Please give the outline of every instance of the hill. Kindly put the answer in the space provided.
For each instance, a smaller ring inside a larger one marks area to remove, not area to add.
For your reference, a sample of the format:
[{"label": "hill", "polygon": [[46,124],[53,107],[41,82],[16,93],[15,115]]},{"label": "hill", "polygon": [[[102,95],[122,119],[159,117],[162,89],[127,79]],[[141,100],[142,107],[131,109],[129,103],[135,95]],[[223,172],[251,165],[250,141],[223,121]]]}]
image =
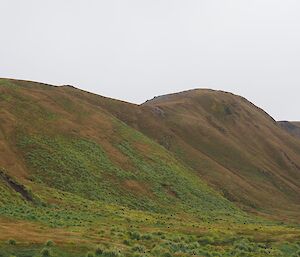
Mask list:
[{"label": "hill", "polygon": [[[55,86],[27,81],[0,79],[0,255],[35,256],[43,247],[45,240],[54,239],[56,246],[47,243],[45,250],[54,251],[56,256],[82,256],[83,252],[93,250],[96,244],[101,246],[97,254],[103,256],[135,255],[158,256],[208,256],[214,252],[226,257],[243,252],[249,256],[266,256],[263,248],[275,256],[276,252],[296,252],[299,232],[296,224],[291,227],[255,216],[249,213],[258,213],[272,219],[293,223],[299,221],[299,161],[300,145],[298,140],[283,131],[270,116],[244,99],[228,93],[206,90],[194,90],[156,98],[140,106],[88,93],[70,86]],[[265,245],[270,240],[275,243]]]},{"label": "hill", "polygon": [[103,108],[85,97],[86,92],[76,96],[70,92],[78,90],[68,87],[57,87],[20,81],[1,81],[1,91],[1,153],[0,162],[7,175],[33,187],[38,184],[72,193],[91,200],[98,200],[113,204],[118,204],[132,208],[160,212],[174,211],[176,206],[178,210],[189,208],[194,211],[202,212],[207,214],[220,212],[229,213],[236,210],[233,204],[212,190],[197,178],[190,169],[179,162],[165,149],[158,144],[114,117]]},{"label": "hill", "polygon": [[289,133],[292,135],[297,137],[300,138],[300,122],[293,122],[285,121],[282,121],[278,122],[279,125],[280,126],[284,129]]},{"label": "hill", "polygon": [[300,198],[300,154],[300,141],[282,131],[274,119],[262,110],[243,98],[226,92],[207,90],[191,90],[185,92],[158,97],[151,100],[138,107],[132,106],[133,111],[127,112],[128,108],[111,109],[111,112],[128,124],[142,132],[162,145],[193,170],[202,179],[206,181],[228,199],[248,211],[259,212],[274,217],[278,216],[282,219],[293,216],[298,218]]}]

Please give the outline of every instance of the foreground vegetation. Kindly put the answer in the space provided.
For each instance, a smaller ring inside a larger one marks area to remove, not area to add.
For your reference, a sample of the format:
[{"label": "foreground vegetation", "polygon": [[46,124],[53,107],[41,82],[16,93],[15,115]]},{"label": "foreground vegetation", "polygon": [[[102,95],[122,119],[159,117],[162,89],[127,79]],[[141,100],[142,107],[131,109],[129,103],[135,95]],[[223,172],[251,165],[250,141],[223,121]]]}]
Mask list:
[{"label": "foreground vegetation", "polygon": [[[54,239],[47,239],[43,236],[44,243],[38,239],[34,239],[40,242],[32,242],[22,238],[16,240],[12,238],[3,241],[0,246],[0,256],[39,256],[43,257],[56,256],[103,256],[107,257],[128,256],[159,256],[163,257],[180,256],[250,256],[280,256],[284,257],[288,256],[293,257],[299,256],[300,251],[299,232],[285,227],[248,225],[241,228],[240,226],[224,226],[221,224],[199,224],[195,225],[183,224],[176,224],[173,220],[170,226],[164,226],[152,224],[131,222],[127,224],[116,222],[112,222],[112,224],[98,222],[96,224],[79,227],[70,227],[64,231],[65,237],[56,235],[46,228],[42,227],[47,237]],[[162,220],[170,220],[163,216]]]},{"label": "foreground vegetation", "polygon": [[19,196],[18,204],[5,203],[0,206],[0,250],[0,256],[6,257],[13,256],[23,257],[38,256],[42,257],[57,256],[103,256],[107,257],[128,256],[159,256],[163,257],[178,256],[280,256],[288,256],[295,257],[300,255],[300,227],[267,221],[252,217],[244,218],[244,220],[224,220],[213,217],[209,220],[203,221],[200,216],[187,212],[167,213],[160,213],[149,211],[134,210],[130,208],[98,201],[88,200],[76,195],[51,188],[44,187],[39,189],[41,202],[36,204],[29,204]]}]

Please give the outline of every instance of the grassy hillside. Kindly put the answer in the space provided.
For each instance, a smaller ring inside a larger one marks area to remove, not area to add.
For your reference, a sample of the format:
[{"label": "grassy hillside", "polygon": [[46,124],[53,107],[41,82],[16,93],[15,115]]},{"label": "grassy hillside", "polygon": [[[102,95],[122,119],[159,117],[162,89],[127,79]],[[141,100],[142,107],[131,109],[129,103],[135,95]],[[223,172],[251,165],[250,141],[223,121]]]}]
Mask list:
[{"label": "grassy hillside", "polygon": [[132,110],[129,118],[124,108],[116,109],[105,107],[122,120],[154,139],[174,154],[179,159],[194,170],[197,175],[207,182],[227,198],[247,210],[262,213],[283,219],[293,217],[299,219],[300,189],[300,141],[284,132],[268,114],[243,98],[226,92],[207,90],[192,90],[176,94],[159,97],[147,102],[141,106],[131,106]]},{"label": "grassy hillside", "polygon": [[[210,108],[207,98],[170,103],[168,97],[161,99],[139,106],[91,94],[69,86],[57,87],[34,82],[0,79],[0,256],[81,256],[85,254],[110,257],[125,256],[297,256],[300,227],[290,224],[297,219],[299,173],[297,169],[300,144],[275,125],[272,119],[244,100],[250,111],[255,110],[259,114],[256,123],[275,132],[269,136],[286,142],[276,141],[290,162],[276,157],[277,152],[265,153],[260,141],[241,147],[240,130],[249,126],[223,117],[233,110],[220,106]],[[241,210],[235,202],[262,212],[278,210],[272,217],[287,219],[289,224],[265,220]],[[206,113],[213,115],[213,125],[207,126]],[[211,93],[218,99],[219,93],[211,91],[199,91],[199,95]],[[284,207],[280,206],[268,198],[272,193]],[[256,131],[245,137],[245,144],[253,139]],[[250,150],[254,146],[259,148],[253,154]],[[254,154],[264,154],[261,158],[254,158]],[[231,132],[222,137],[223,129]],[[261,200],[255,203],[256,198],[261,194]],[[262,172],[259,168],[272,169]],[[239,122],[247,122],[246,117]],[[265,134],[261,134],[259,138],[264,138]],[[241,112],[238,107],[234,112]]]},{"label": "grassy hillside", "polygon": [[1,101],[1,115],[6,121],[0,124],[3,135],[3,144],[9,149],[8,156],[0,156],[4,160],[12,159],[9,163],[3,161],[2,167],[11,175],[27,183],[43,185],[75,194],[84,198],[92,200],[99,200],[112,204],[118,204],[137,209],[162,212],[189,210],[205,217],[211,217],[212,212],[218,219],[220,213],[227,215],[239,214],[238,209],[227,200],[212,190],[193,174],[191,170],[180,163],[160,145],[125,124],[101,108],[69,95],[68,88],[61,88],[22,82],[2,80],[1,85],[1,90],[4,100]]}]

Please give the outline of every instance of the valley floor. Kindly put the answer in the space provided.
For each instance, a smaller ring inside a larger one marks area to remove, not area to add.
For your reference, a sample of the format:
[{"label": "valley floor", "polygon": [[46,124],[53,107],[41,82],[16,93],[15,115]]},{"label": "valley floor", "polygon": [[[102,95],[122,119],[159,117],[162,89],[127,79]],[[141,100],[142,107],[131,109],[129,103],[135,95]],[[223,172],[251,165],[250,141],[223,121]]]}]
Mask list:
[{"label": "valley floor", "polygon": [[21,206],[5,205],[0,208],[1,217],[0,222],[0,256],[6,257],[13,256],[21,257],[38,256],[79,256],[104,256],[108,257],[127,256],[161,256],[165,257],[178,256],[285,256],[297,257],[300,253],[300,228],[296,226],[291,226],[250,218],[245,221],[216,220],[204,221],[186,214],[160,214],[143,211],[138,211],[111,205],[100,204],[89,201],[79,201],[67,206],[60,204],[54,207],[45,207],[31,208],[25,205]]}]

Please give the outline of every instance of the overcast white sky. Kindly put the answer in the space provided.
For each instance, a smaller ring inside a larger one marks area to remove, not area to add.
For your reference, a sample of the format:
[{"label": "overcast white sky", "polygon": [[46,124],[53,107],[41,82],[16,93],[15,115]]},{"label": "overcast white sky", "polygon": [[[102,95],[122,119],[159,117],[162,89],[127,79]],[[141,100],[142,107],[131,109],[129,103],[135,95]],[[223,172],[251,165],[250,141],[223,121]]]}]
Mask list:
[{"label": "overcast white sky", "polygon": [[300,0],[63,0],[0,0],[0,77],[7,77],[32,80],[60,85],[70,84],[92,92],[132,102],[139,103],[158,95],[194,88],[210,88],[230,91],[244,96],[271,114],[275,119],[300,120]]}]

